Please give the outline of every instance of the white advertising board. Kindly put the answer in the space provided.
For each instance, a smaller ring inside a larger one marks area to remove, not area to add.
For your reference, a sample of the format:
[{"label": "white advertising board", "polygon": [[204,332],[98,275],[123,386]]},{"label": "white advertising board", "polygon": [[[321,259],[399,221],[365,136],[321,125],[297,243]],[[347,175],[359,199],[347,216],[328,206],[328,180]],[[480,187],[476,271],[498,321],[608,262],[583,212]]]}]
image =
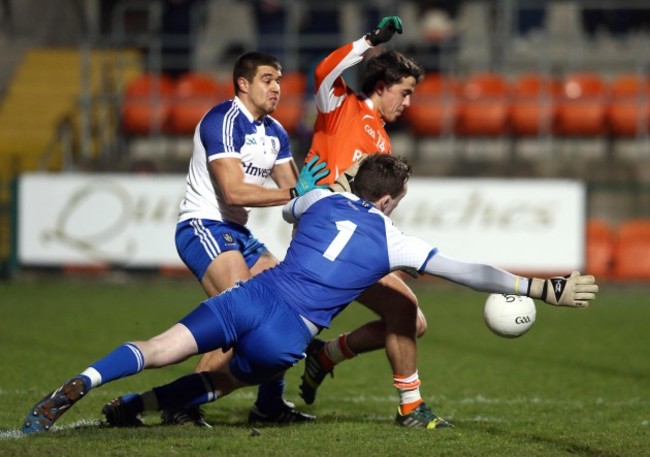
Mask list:
[{"label": "white advertising board", "polygon": [[427,240],[445,254],[466,260],[492,264],[517,272],[542,272],[554,274],[583,268],[584,263],[586,207],[586,189],[582,182],[565,180],[511,179],[507,180],[475,179],[412,179],[409,183],[409,192],[392,216],[393,221],[404,232]]},{"label": "white advertising board", "polygon": [[[585,188],[582,183],[565,180],[511,180],[412,178],[409,184],[409,193],[392,216],[396,225],[406,233],[419,236],[449,255],[469,260],[494,264],[512,270],[556,273],[582,268],[584,261]],[[174,236],[178,207],[185,190],[185,177],[179,175],[58,174],[26,174],[20,178],[18,206],[18,259],[22,265],[109,264],[127,267],[182,266],[174,247]],[[280,208],[253,208],[249,224],[254,233],[277,257],[282,258],[290,240],[291,226],[282,221]]]},{"label": "white advertising board", "polygon": [[54,266],[65,264],[87,264],[106,263],[137,267],[180,264],[174,243],[174,234],[179,205],[185,191],[184,176],[168,175],[59,174],[28,174],[20,178],[18,193],[18,259],[21,264]]}]

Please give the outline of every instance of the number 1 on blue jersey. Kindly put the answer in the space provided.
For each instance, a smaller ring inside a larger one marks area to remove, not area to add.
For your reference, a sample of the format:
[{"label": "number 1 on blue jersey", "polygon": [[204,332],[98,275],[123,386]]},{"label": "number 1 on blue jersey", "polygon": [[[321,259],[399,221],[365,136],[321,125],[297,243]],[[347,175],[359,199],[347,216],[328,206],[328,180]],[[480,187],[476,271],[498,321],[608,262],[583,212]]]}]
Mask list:
[{"label": "number 1 on blue jersey", "polygon": [[350,221],[346,220],[347,221],[337,221],[336,226],[338,233],[326,250],[323,255],[328,260],[334,261],[342,251],[349,241],[357,227],[357,225]]}]

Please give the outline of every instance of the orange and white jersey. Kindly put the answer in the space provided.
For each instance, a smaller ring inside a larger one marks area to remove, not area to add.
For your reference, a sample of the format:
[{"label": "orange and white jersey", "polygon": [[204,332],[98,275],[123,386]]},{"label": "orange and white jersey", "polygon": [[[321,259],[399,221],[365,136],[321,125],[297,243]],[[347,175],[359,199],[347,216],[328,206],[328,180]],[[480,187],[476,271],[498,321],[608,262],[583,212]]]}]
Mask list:
[{"label": "orange and white jersey", "polygon": [[306,161],[316,155],[327,162],[330,175],[318,183],[332,183],[346,169],[363,154],[383,153],[392,154],[392,147],[382,119],[370,99],[356,93],[349,88],[342,77],[344,71],[360,62],[364,53],[372,47],[366,43],[365,37],[336,49],[321,62],[315,69],[315,100],[318,113],[316,118],[311,146]]}]

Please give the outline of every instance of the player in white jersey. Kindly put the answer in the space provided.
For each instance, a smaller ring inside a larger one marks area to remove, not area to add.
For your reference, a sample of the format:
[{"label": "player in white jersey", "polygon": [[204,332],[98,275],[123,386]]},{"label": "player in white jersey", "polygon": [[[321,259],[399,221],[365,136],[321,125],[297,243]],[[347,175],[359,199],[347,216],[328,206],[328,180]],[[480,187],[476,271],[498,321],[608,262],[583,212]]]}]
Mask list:
[{"label": "player in white jersey", "polygon": [[[180,257],[201,283],[208,296],[213,296],[242,281],[276,264],[277,260],[246,226],[250,207],[264,207],[284,204],[292,198],[316,187],[316,181],[330,173],[320,170],[326,166],[323,162],[316,165],[317,158],[302,169],[299,178],[296,165],[292,157],[288,134],[278,121],[270,117],[280,101],[282,72],[280,64],[274,57],[267,54],[252,52],[238,57],[233,70],[234,98],[219,104],[206,113],[195,129],[193,154],[189,166],[186,195],[181,204],[176,234],[176,245]],[[283,399],[284,380],[280,378],[260,386],[258,398],[249,415],[249,421],[296,422],[313,420],[313,416],[301,413]],[[170,424],[190,422],[200,426],[208,426],[199,408],[179,410],[167,410],[162,413],[163,423]],[[220,350],[204,356],[196,367],[197,372],[218,369],[229,356]],[[264,183],[270,176],[279,188],[264,187]]]},{"label": "player in white jersey", "polygon": [[[388,217],[406,193],[411,167],[393,156],[376,154],[362,162],[355,180],[355,193],[336,193],[317,189],[284,205],[283,216],[289,222],[299,222],[285,259],[276,266],[204,302],[165,332],[149,340],[125,343],[46,396],[31,409],[24,422],[23,432],[27,434],[48,430],[61,415],[93,388],[139,372],[146,368],[161,367],[182,361],[193,355],[221,348],[236,348],[228,365],[217,371],[191,374],[141,394],[126,394],[105,405],[103,411],[109,424],[116,426],[136,426],[142,424],[138,416],[143,412],[181,406],[193,406],[218,399],[237,389],[280,376],[304,356],[304,350],[311,339],[365,290],[390,271],[397,269],[407,269],[438,276],[483,292],[526,295],[555,305],[586,307],[599,291],[593,276],[573,272],[570,276],[547,279],[521,277],[490,265],[468,262],[447,257],[426,241],[405,234],[395,227]],[[418,407],[408,414],[397,414],[395,421],[400,426],[434,429],[452,427],[446,420],[438,418],[422,400]],[[418,382],[408,387],[399,388],[400,402],[420,397]]]}]

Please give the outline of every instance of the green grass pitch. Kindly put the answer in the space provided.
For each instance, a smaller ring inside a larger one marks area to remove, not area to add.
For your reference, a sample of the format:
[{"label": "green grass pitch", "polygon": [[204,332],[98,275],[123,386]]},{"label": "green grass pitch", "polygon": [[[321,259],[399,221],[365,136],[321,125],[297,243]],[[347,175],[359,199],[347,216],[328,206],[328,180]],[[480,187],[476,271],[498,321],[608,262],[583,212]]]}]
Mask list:
[{"label": "green grass pitch", "polygon": [[[555,308],[537,301],[537,321],[527,334],[511,341],[489,333],[482,320],[482,305],[487,295],[439,281],[413,283],[430,328],[417,347],[422,395],[437,414],[455,423],[456,429],[433,431],[403,429],[393,424],[398,399],[393,387],[391,373],[382,350],[339,364],[333,378],[326,378],[314,405],[306,407],[297,394],[302,362],[287,374],[287,398],[318,417],[317,423],[291,427],[258,427],[260,434],[253,433],[245,418],[257,392],[254,387],[241,390],[205,407],[207,419],[216,426],[211,429],[160,426],[157,414],[146,416],[146,426],[138,429],[114,429],[102,426],[101,406],[115,396],[165,383],[192,370],[197,359],[160,370],[151,370],[97,389],[62,417],[51,432],[23,438],[18,431],[29,408],[49,391],[124,341],[147,338],[165,329],[203,299],[201,288],[192,279],[158,280],[137,277],[126,281],[73,281],[51,278],[0,284],[0,456],[287,456],[291,455],[312,456],[643,456],[650,455],[650,286],[626,286],[602,284],[600,297],[586,310]],[[351,329],[372,316],[364,308],[354,303],[335,322],[335,326],[321,335],[326,338]]]}]

